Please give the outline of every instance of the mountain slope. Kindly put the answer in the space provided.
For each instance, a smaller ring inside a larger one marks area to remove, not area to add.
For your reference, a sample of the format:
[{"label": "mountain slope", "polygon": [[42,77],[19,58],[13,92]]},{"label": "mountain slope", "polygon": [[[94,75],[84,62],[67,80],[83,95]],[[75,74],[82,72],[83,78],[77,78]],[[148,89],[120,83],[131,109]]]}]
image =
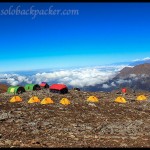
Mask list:
[{"label": "mountain slope", "polygon": [[139,75],[143,75],[144,74],[150,76],[150,64],[146,63],[147,64],[143,64],[132,67],[134,68],[128,67],[123,68],[117,76],[118,77],[127,77],[131,74]]},{"label": "mountain slope", "polygon": [[124,87],[128,87],[135,90],[145,90],[150,91],[150,64],[142,64],[140,65],[134,66],[133,68],[131,67],[126,67],[121,70],[118,75],[116,75],[113,79],[106,82],[102,84],[98,84],[94,86],[88,86],[83,88],[84,91],[104,91],[106,92],[123,88]]}]

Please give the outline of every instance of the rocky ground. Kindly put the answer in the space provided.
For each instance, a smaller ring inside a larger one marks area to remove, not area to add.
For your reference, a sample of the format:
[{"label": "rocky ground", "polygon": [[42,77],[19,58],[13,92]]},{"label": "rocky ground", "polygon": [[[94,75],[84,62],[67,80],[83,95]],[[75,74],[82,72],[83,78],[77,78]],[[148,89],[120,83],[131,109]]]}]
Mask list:
[{"label": "rocky ground", "polygon": [[[107,92],[89,92],[77,91],[69,90],[69,93],[63,95],[55,93],[51,93],[47,90],[42,90],[39,92],[26,92],[19,95],[23,100],[22,102],[14,103],[10,103],[9,100],[13,95],[5,93],[0,94],[0,147],[46,147],[92,147],[150,147],[150,93],[141,91],[137,93],[128,92],[127,95],[124,96],[127,101],[127,104],[114,103],[114,99],[121,95],[114,92],[111,93]],[[29,104],[27,102],[31,96],[38,96],[41,100],[45,97],[51,97],[55,104],[43,105],[39,103]],[[85,100],[92,95],[96,96],[100,101],[97,103],[90,103]],[[67,106],[62,105],[59,102],[64,96],[70,100],[71,104]],[[149,99],[146,101],[136,101],[136,97],[141,94],[144,94]]]}]

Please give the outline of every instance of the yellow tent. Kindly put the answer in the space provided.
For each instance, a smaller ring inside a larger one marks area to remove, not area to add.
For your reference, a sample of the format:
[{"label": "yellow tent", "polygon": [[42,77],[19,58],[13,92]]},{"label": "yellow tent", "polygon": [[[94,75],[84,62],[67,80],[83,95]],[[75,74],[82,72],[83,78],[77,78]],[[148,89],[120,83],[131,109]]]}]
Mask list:
[{"label": "yellow tent", "polygon": [[13,96],[10,100],[11,103],[16,102],[21,102],[23,100],[18,96]]},{"label": "yellow tent", "polygon": [[54,102],[51,98],[48,97],[44,98],[41,102],[41,104],[53,104]]},{"label": "yellow tent", "polygon": [[65,105],[69,105],[70,103],[70,101],[66,98],[62,98],[60,101],[61,104]]},{"label": "yellow tent", "polygon": [[93,96],[91,96],[86,100],[89,102],[98,102],[99,101],[97,97]]},{"label": "yellow tent", "polygon": [[142,101],[143,100],[147,100],[147,98],[143,95],[139,95],[136,100]]},{"label": "yellow tent", "polygon": [[40,99],[38,97],[34,96],[30,98],[28,102],[29,103],[33,103],[40,102]]},{"label": "yellow tent", "polygon": [[117,97],[114,102],[122,103],[126,103],[127,101],[122,97]]}]

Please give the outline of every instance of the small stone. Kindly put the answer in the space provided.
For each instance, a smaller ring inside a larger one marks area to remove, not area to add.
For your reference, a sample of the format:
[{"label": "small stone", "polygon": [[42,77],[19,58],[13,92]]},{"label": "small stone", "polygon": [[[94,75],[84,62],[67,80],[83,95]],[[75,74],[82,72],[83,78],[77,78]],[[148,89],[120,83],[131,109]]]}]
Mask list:
[{"label": "small stone", "polygon": [[98,138],[97,134],[96,136],[95,134],[94,138]]},{"label": "small stone", "polygon": [[20,141],[17,140],[13,142],[13,146],[19,146],[20,145]]},{"label": "small stone", "polygon": [[75,142],[76,141],[80,140],[78,138],[74,138]]},{"label": "small stone", "polygon": [[121,145],[119,146],[124,147],[125,147],[129,146],[125,143],[121,143]]},{"label": "small stone", "polygon": [[40,144],[39,140],[35,139],[34,138],[31,142],[31,144]]},{"label": "small stone", "polygon": [[29,144],[25,144],[21,143],[20,146],[23,147],[29,147]]},{"label": "small stone", "polygon": [[0,142],[0,146],[4,146],[5,144],[6,143]]},{"label": "small stone", "polygon": [[93,103],[89,103],[88,105],[94,107],[98,107]]},{"label": "small stone", "polygon": [[38,134],[39,132],[38,128],[37,130],[36,128],[33,132],[32,130],[32,134]]},{"label": "small stone", "polygon": [[49,122],[43,122],[42,125],[45,126],[49,125],[51,123]]},{"label": "small stone", "polygon": [[73,135],[69,135],[69,137],[74,138],[76,137]]},{"label": "small stone", "polygon": [[12,141],[10,140],[5,140],[5,145],[11,145],[12,143]]}]

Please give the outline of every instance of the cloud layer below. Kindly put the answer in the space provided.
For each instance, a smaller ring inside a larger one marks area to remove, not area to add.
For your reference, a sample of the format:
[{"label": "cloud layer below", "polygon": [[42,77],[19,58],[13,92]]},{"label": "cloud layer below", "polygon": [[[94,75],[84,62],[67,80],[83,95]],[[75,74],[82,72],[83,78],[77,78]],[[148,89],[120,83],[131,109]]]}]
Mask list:
[{"label": "cloud layer below", "polygon": [[[39,84],[44,81],[45,82],[49,83],[47,84],[58,83],[63,83],[67,85],[67,86],[78,87],[83,88],[81,87],[88,86],[93,86],[97,84],[101,84],[106,82],[116,76],[116,75],[121,69],[125,67],[126,66],[95,66],[96,67],[77,68],[79,69],[60,70],[52,72],[35,73],[29,76],[28,75],[12,74],[0,74],[0,82],[6,83],[10,85],[23,85],[23,86],[27,83],[34,83]],[[104,85],[104,88],[107,88],[107,85]],[[114,86],[114,82],[113,85],[111,86]]]}]

